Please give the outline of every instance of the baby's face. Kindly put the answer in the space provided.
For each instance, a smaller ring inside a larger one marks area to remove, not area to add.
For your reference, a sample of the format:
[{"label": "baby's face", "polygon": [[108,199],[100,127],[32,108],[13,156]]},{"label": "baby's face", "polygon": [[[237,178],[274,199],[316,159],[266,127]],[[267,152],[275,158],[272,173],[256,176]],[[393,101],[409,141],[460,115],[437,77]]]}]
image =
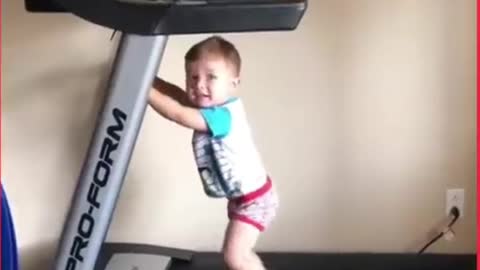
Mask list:
[{"label": "baby's face", "polygon": [[221,104],[227,101],[231,96],[238,85],[239,80],[235,75],[231,67],[225,60],[220,57],[210,56],[205,56],[194,62],[190,62],[186,64],[186,91],[192,103],[199,107],[209,107]]}]

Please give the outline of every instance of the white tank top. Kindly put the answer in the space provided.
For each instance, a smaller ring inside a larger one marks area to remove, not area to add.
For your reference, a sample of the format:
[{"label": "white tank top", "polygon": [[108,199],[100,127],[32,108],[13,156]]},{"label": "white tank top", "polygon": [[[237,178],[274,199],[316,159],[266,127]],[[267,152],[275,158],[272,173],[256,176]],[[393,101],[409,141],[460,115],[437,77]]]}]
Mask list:
[{"label": "white tank top", "polygon": [[208,125],[210,132],[202,132],[194,131],[192,141],[193,149],[195,160],[205,193],[211,197],[225,197],[230,199],[237,198],[257,190],[263,186],[267,180],[267,174],[258,151],[255,145],[247,119],[243,104],[239,98],[235,98],[220,106],[205,109],[201,109],[202,114]]}]

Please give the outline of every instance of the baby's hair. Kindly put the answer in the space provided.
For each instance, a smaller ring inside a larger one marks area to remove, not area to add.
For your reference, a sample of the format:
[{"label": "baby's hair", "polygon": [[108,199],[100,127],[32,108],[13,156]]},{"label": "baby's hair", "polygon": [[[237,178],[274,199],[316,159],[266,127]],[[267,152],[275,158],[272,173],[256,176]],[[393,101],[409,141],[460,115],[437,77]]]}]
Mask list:
[{"label": "baby's hair", "polygon": [[189,49],[185,56],[186,63],[195,61],[208,54],[218,55],[224,59],[233,66],[234,72],[237,77],[240,73],[241,67],[241,58],[239,53],[235,46],[230,42],[223,38],[215,35],[197,43]]}]

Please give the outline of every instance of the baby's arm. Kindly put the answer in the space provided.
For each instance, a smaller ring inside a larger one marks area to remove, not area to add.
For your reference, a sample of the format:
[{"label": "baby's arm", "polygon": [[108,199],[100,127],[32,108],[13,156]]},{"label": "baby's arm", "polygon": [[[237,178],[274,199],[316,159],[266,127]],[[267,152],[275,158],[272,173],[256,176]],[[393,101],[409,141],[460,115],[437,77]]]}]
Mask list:
[{"label": "baby's arm", "polygon": [[185,91],[176,86],[157,77],[156,77],[153,83],[153,87],[149,94],[149,103],[155,111],[167,119],[185,127],[200,131],[206,132],[208,129],[206,122],[202,116],[201,111],[191,106]]}]

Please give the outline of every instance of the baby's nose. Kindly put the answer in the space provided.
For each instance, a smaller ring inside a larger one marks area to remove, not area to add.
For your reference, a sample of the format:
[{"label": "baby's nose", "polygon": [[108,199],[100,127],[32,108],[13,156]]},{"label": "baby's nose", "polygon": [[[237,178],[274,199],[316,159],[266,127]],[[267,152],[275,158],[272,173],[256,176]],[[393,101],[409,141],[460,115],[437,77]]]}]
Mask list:
[{"label": "baby's nose", "polygon": [[196,84],[196,88],[200,90],[201,90],[205,89],[206,85],[205,81],[201,80],[198,80]]}]

